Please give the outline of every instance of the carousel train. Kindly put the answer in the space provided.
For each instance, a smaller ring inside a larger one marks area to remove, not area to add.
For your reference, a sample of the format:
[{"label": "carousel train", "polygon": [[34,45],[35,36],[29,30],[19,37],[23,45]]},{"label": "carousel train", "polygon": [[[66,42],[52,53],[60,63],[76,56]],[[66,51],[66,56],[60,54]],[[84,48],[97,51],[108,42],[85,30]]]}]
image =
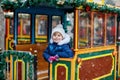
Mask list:
[{"label": "carousel train", "polygon": [[[7,44],[6,42],[6,46],[8,45],[12,45],[12,48],[6,48],[8,49],[12,49],[20,51],[29,51],[33,54],[37,55],[36,77],[37,80],[90,80],[120,80],[120,45],[119,47],[120,41],[120,17],[119,19],[120,14],[119,7],[106,5],[103,0],[96,2],[90,0],[86,0],[85,4],[80,4],[76,6],[72,7],[48,7],[45,6],[24,8],[19,8],[14,11],[14,15],[13,20],[6,19],[6,21],[8,21],[6,25],[8,26],[7,33],[15,33],[10,36],[6,38]],[[58,24],[63,24],[65,30],[71,37],[71,49],[72,49],[74,53],[74,57],[72,58],[60,58],[60,60],[51,64],[48,63],[44,60],[42,55],[48,44],[50,37],[52,28],[53,28]],[[71,14],[73,15],[69,22],[68,23],[67,14]],[[13,23],[14,28],[12,28],[9,24],[10,22]],[[24,65],[21,66],[24,67]],[[19,75],[18,78],[19,80]]]}]

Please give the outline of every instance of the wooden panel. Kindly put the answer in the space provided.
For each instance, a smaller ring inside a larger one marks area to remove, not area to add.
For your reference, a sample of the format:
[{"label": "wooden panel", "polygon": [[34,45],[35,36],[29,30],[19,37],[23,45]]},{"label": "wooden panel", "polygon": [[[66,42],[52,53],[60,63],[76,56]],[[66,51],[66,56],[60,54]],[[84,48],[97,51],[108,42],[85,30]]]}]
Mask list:
[{"label": "wooden panel", "polygon": [[95,78],[97,78],[111,73],[113,66],[112,68],[113,64],[113,61],[112,56],[106,56],[104,57],[96,58],[83,61],[81,67],[79,69],[79,79],[82,80],[88,79],[91,80]]},{"label": "wooden panel", "polygon": [[67,78],[66,73],[66,68],[63,66],[58,66],[57,69],[57,80],[66,80],[66,76]]},{"label": "wooden panel", "polygon": [[[22,73],[23,73],[22,70],[22,62],[18,62],[18,68],[16,69],[18,69],[17,73],[18,71],[17,75],[18,73],[17,77],[18,75],[18,80],[22,80],[22,76],[23,78]],[[16,64],[16,66],[17,66],[17,65]]]},{"label": "wooden panel", "polygon": [[[48,62],[45,61],[42,55],[44,50],[46,49],[47,45],[46,43],[41,43],[43,44],[32,44],[22,45],[18,45],[16,46],[16,50],[23,51],[29,51],[33,54],[35,55],[35,51],[37,51],[37,74],[38,76],[37,77],[43,76],[44,77],[46,78],[48,76]],[[45,76],[46,76],[46,77],[45,77]]]}]

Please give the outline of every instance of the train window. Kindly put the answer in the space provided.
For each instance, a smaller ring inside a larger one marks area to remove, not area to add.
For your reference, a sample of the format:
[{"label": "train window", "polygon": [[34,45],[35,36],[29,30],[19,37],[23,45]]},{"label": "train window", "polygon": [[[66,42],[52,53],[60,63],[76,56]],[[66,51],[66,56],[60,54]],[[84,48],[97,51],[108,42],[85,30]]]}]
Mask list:
[{"label": "train window", "polygon": [[90,47],[90,37],[91,33],[90,22],[91,22],[90,13],[86,12],[80,12],[79,15],[80,13],[79,18],[79,41],[78,45],[80,49],[81,48]]},{"label": "train window", "polygon": [[19,16],[18,23],[18,35],[22,34],[23,35],[30,35],[30,14],[23,14],[21,13],[17,15]]},{"label": "train window", "polygon": [[36,42],[38,43],[43,42],[47,42],[47,34],[48,20],[48,16],[46,15],[36,15],[35,20],[35,28],[36,32],[35,30],[36,34],[35,32],[36,38]]},{"label": "train window", "polygon": [[109,44],[114,44],[115,42],[115,16],[113,15],[109,15],[107,16],[106,27],[106,35],[107,33],[106,37],[107,37],[106,43]]},{"label": "train window", "polygon": [[71,39],[70,45],[73,49],[73,39],[74,41],[73,36],[74,26],[73,28],[74,24],[74,13],[67,13],[67,26],[66,24],[67,28],[67,33],[70,37]]},{"label": "train window", "polygon": [[59,16],[52,16],[52,28],[57,27],[55,26],[61,23],[61,17]]},{"label": "train window", "polygon": [[18,15],[18,44],[26,44],[30,43],[30,23],[31,25],[30,21],[31,15],[30,14],[20,13]]},{"label": "train window", "polygon": [[93,23],[94,30],[93,28],[94,32],[93,39],[93,45],[95,46],[99,46],[103,45],[104,41],[104,32],[103,34],[104,30],[104,21],[105,23],[104,19],[105,21],[104,17],[105,19],[104,14],[100,13],[94,13],[93,17],[93,21],[94,25]]},{"label": "train window", "polygon": [[36,15],[36,23],[35,23],[37,35],[47,35],[47,28],[48,24],[47,26],[48,21],[47,23],[48,19],[47,15]]}]

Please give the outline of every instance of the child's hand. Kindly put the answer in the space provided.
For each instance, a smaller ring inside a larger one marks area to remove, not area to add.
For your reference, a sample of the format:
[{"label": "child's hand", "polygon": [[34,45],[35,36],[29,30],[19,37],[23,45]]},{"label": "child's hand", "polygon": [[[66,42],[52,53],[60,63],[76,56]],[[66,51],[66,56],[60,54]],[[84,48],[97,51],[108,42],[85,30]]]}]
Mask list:
[{"label": "child's hand", "polygon": [[54,56],[50,56],[49,61],[51,64],[54,60],[55,62],[55,57]]},{"label": "child's hand", "polygon": [[57,55],[53,56],[55,57],[55,61],[59,61],[59,56]]},{"label": "child's hand", "polygon": [[59,56],[57,55],[53,56],[50,56],[49,61],[51,63],[54,61],[58,61],[59,60]]}]

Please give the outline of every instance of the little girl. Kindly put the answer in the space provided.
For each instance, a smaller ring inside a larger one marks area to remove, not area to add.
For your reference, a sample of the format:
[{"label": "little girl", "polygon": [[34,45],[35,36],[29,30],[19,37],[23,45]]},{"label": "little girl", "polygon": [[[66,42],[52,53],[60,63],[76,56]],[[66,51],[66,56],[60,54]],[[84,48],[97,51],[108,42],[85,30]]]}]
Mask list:
[{"label": "little girl", "polygon": [[44,50],[43,56],[47,62],[48,61],[50,63],[52,63],[54,61],[58,61],[59,59],[59,57],[64,58],[69,58],[73,57],[73,53],[72,50],[71,50],[69,45],[70,39],[69,35],[65,33],[65,32],[62,25],[60,24],[59,24],[54,28],[53,28],[51,36],[50,42],[48,46],[45,51]]}]

